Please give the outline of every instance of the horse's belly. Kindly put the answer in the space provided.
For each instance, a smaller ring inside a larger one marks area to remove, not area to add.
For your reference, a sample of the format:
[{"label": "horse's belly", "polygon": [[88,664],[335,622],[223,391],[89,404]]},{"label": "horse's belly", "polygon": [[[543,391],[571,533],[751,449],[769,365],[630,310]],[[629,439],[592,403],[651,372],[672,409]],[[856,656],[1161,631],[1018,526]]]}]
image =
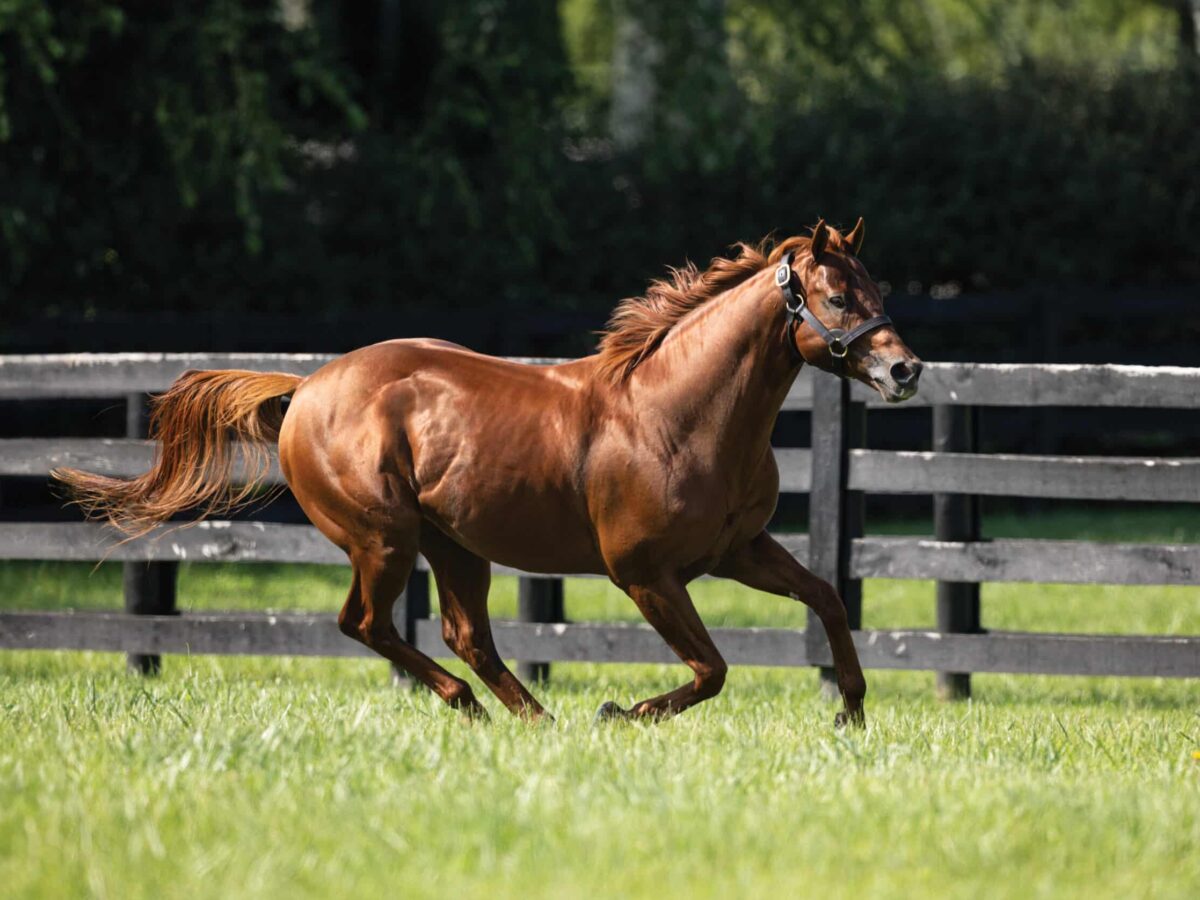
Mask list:
[{"label": "horse's belly", "polygon": [[555,505],[547,504],[531,509],[523,503],[499,504],[455,515],[439,509],[437,503],[423,504],[423,511],[439,528],[473,553],[498,564],[528,572],[555,574],[603,574],[605,570],[587,525]]},{"label": "horse's belly", "polygon": [[474,553],[499,564],[531,572],[550,573],[604,573],[604,568],[595,544],[584,501],[557,466],[537,465],[532,452],[513,459],[498,451],[489,462],[477,457],[468,465],[455,465],[432,483],[425,481],[418,497],[423,513],[456,541]]}]

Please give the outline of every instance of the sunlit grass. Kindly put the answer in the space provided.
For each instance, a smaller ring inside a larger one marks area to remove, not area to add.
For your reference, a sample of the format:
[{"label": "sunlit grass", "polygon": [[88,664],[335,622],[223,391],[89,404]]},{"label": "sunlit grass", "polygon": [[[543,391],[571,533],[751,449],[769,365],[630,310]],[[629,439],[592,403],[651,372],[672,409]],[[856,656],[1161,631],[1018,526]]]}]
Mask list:
[{"label": "sunlit grass", "polygon": [[123,676],[111,655],[20,653],[0,659],[0,882],[9,896],[191,897],[400,895],[421,897],[746,896],[1190,896],[1200,887],[1200,768],[1190,755],[1200,746],[1200,705],[1187,683],[1104,679],[984,679],[976,702],[951,707],[933,702],[924,679],[882,672],[873,681],[866,732],[835,733],[830,706],[816,698],[811,672],[737,669],[722,697],[662,726],[591,726],[591,714],[603,699],[645,696],[680,680],[678,670],[653,666],[560,666],[541,694],[559,721],[536,728],[497,713],[489,725],[468,725],[424,694],[389,687],[382,664],[367,661],[171,659],[163,678],[149,681]]},{"label": "sunlit grass", "polygon": [[[777,896],[890,897],[1194,897],[1200,890],[1200,687],[1184,680],[976,675],[970,704],[938,704],[931,673],[869,672],[868,730],[837,733],[810,671],[734,667],[722,696],[659,726],[591,726],[592,713],[606,699],[629,703],[679,684],[687,675],[681,666],[554,664],[551,682],[536,689],[558,722],[533,727],[512,718],[480,688],[493,721],[468,725],[425,693],[392,687],[385,662],[367,659],[168,657],[160,679],[127,677],[117,654],[0,653],[0,894],[19,897],[306,897],[399,895],[409,897]],[[1200,634],[1200,587],[985,585],[983,618],[990,628]],[[338,609],[350,579],[343,567],[188,565],[180,573],[180,604],[185,609]],[[120,608],[120,565],[0,564],[0,608]],[[804,626],[802,606],[719,581],[694,584],[696,603],[709,625]],[[868,581],[864,606],[867,627],[932,625],[932,582]],[[572,619],[637,621],[631,601],[604,580],[571,579],[565,589]],[[491,595],[495,616],[515,614],[516,579],[499,578]],[[1179,524],[1142,518],[1131,527],[1151,541]],[[1088,527],[1087,519],[1039,525],[1044,530]]]}]

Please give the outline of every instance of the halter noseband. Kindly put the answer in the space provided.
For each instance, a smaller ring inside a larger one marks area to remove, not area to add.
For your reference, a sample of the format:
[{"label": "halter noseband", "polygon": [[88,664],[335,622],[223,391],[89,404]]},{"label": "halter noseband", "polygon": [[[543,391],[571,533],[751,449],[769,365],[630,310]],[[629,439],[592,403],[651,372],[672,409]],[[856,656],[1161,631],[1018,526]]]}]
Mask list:
[{"label": "halter noseband", "polygon": [[851,344],[860,337],[880,327],[893,323],[888,315],[877,316],[863,322],[848,332],[837,328],[829,330],[809,308],[804,290],[791,266],[792,252],[787,252],[783,257],[775,274],[775,282],[782,291],[785,305],[787,325],[786,330],[786,340],[793,354],[800,363],[806,362],[797,349],[794,334],[800,318],[815,330],[827,344],[831,355],[838,359],[845,358]]}]

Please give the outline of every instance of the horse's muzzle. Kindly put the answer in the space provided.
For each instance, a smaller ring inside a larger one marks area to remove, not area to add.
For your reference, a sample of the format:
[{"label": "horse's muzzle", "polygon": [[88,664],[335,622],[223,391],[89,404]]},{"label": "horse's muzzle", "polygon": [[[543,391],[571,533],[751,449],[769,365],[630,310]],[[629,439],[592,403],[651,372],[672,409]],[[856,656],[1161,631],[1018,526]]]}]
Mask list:
[{"label": "horse's muzzle", "polygon": [[911,399],[917,392],[918,384],[924,364],[914,356],[899,356],[873,362],[867,371],[874,386],[888,403],[896,403]]}]

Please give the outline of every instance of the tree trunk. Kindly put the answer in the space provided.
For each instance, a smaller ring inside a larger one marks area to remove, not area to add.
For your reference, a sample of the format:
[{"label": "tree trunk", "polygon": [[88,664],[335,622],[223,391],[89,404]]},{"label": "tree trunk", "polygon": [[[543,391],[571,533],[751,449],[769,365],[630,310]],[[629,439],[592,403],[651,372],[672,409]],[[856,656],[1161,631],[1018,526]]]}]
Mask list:
[{"label": "tree trunk", "polygon": [[1180,51],[1185,56],[1193,56],[1200,52],[1200,0],[1177,0],[1176,5],[1178,17],[1180,45]]},{"label": "tree trunk", "polygon": [[650,131],[657,92],[657,69],[662,57],[662,47],[641,17],[630,6],[623,6],[618,13],[614,39],[612,67],[612,91],[609,128],[613,139],[619,149],[626,150],[639,146]]}]

